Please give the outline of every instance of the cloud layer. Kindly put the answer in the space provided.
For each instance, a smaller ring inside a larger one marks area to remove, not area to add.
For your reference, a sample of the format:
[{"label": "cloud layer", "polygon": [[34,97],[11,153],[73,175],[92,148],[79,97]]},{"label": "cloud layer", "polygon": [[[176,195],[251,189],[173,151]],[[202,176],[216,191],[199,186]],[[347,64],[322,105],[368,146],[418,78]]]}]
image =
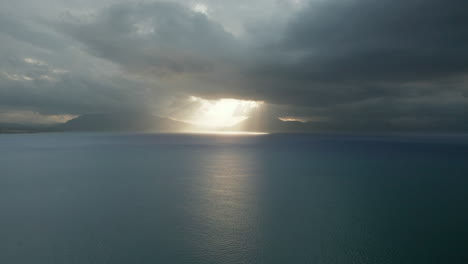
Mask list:
[{"label": "cloud layer", "polygon": [[330,130],[389,131],[411,130],[432,131],[467,131],[468,106],[467,65],[468,53],[468,5],[467,1],[415,0],[377,1],[373,0],[243,1],[222,4],[218,1],[191,2],[185,1],[156,2],[104,1],[97,3],[85,1],[79,6],[72,1],[48,0],[55,8],[41,9],[33,16],[26,7],[36,2],[23,0],[0,14],[0,112],[33,111],[45,115],[75,115],[104,112],[145,111],[161,115],[182,111],[188,96],[207,98],[234,98],[263,101],[269,116],[298,118],[316,121],[317,128]]}]

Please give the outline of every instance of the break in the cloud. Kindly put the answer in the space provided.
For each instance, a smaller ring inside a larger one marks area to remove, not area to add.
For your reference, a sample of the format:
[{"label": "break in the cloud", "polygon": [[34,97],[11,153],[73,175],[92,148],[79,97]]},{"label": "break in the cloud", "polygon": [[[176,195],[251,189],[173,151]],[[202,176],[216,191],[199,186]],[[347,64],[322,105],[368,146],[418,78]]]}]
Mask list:
[{"label": "break in the cloud", "polygon": [[40,5],[35,1],[22,0],[13,5],[1,4],[0,22],[0,111],[30,111],[51,115],[76,115],[99,112],[146,111],[163,115],[182,109],[190,95],[208,99],[229,98],[264,101],[270,116],[314,121],[319,129],[342,130],[383,130],[466,131],[468,127],[467,47],[468,5],[465,1],[418,0],[392,1],[359,0],[197,1],[142,2],[138,1],[73,1],[47,0],[49,8],[26,8]]}]

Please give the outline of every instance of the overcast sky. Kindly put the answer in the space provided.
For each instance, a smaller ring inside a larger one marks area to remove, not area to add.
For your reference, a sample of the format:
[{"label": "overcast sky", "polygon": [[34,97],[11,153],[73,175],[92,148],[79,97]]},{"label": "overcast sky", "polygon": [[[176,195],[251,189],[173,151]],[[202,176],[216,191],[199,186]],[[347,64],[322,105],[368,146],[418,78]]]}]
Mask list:
[{"label": "overcast sky", "polygon": [[262,101],[271,116],[319,120],[336,129],[352,127],[362,131],[410,129],[426,131],[468,131],[468,0],[243,0],[168,1],[68,0],[0,0],[0,122],[60,122],[81,114],[139,111],[165,116],[186,111],[190,95],[207,99],[228,98]]}]

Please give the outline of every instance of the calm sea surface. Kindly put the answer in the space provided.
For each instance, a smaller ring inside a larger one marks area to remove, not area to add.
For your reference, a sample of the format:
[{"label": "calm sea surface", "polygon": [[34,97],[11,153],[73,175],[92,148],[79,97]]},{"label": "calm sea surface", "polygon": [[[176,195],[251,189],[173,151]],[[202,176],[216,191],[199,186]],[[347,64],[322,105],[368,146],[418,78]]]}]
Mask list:
[{"label": "calm sea surface", "polygon": [[362,136],[288,135],[234,136],[199,135],[113,134],[51,134],[0,135],[0,263],[10,264],[165,263],[419,263],[468,263],[468,136],[390,136],[380,137]]}]

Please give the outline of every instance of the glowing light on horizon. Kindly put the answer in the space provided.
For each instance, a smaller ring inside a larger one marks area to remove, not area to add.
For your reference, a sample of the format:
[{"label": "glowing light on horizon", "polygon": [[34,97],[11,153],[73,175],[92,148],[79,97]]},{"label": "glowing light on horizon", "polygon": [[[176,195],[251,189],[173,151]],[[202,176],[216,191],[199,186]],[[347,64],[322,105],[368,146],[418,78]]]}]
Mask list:
[{"label": "glowing light on horizon", "polygon": [[207,131],[212,131],[218,129],[223,129],[231,127],[247,119],[253,111],[261,106],[263,102],[251,101],[232,99],[207,100],[202,98],[192,96],[189,100],[194,103],[198,104],[199,108],[193,111],[192,116],[183,121],[196,125],[208,128]]},{"label": "glowing light on horizon", "polygon": [[304,123],[308,121],[300,118],[290,117],[279,117],[278,119],[282,121],[291,122],[299,122]]},{"label": "glowing light on horizon", "polygon": [[263,132],[259,132],[241,131],[194,131],[192,132],[188,132],[191,134],[205,134],[224,135],[261,135],[265,135],[270,133]]}]

